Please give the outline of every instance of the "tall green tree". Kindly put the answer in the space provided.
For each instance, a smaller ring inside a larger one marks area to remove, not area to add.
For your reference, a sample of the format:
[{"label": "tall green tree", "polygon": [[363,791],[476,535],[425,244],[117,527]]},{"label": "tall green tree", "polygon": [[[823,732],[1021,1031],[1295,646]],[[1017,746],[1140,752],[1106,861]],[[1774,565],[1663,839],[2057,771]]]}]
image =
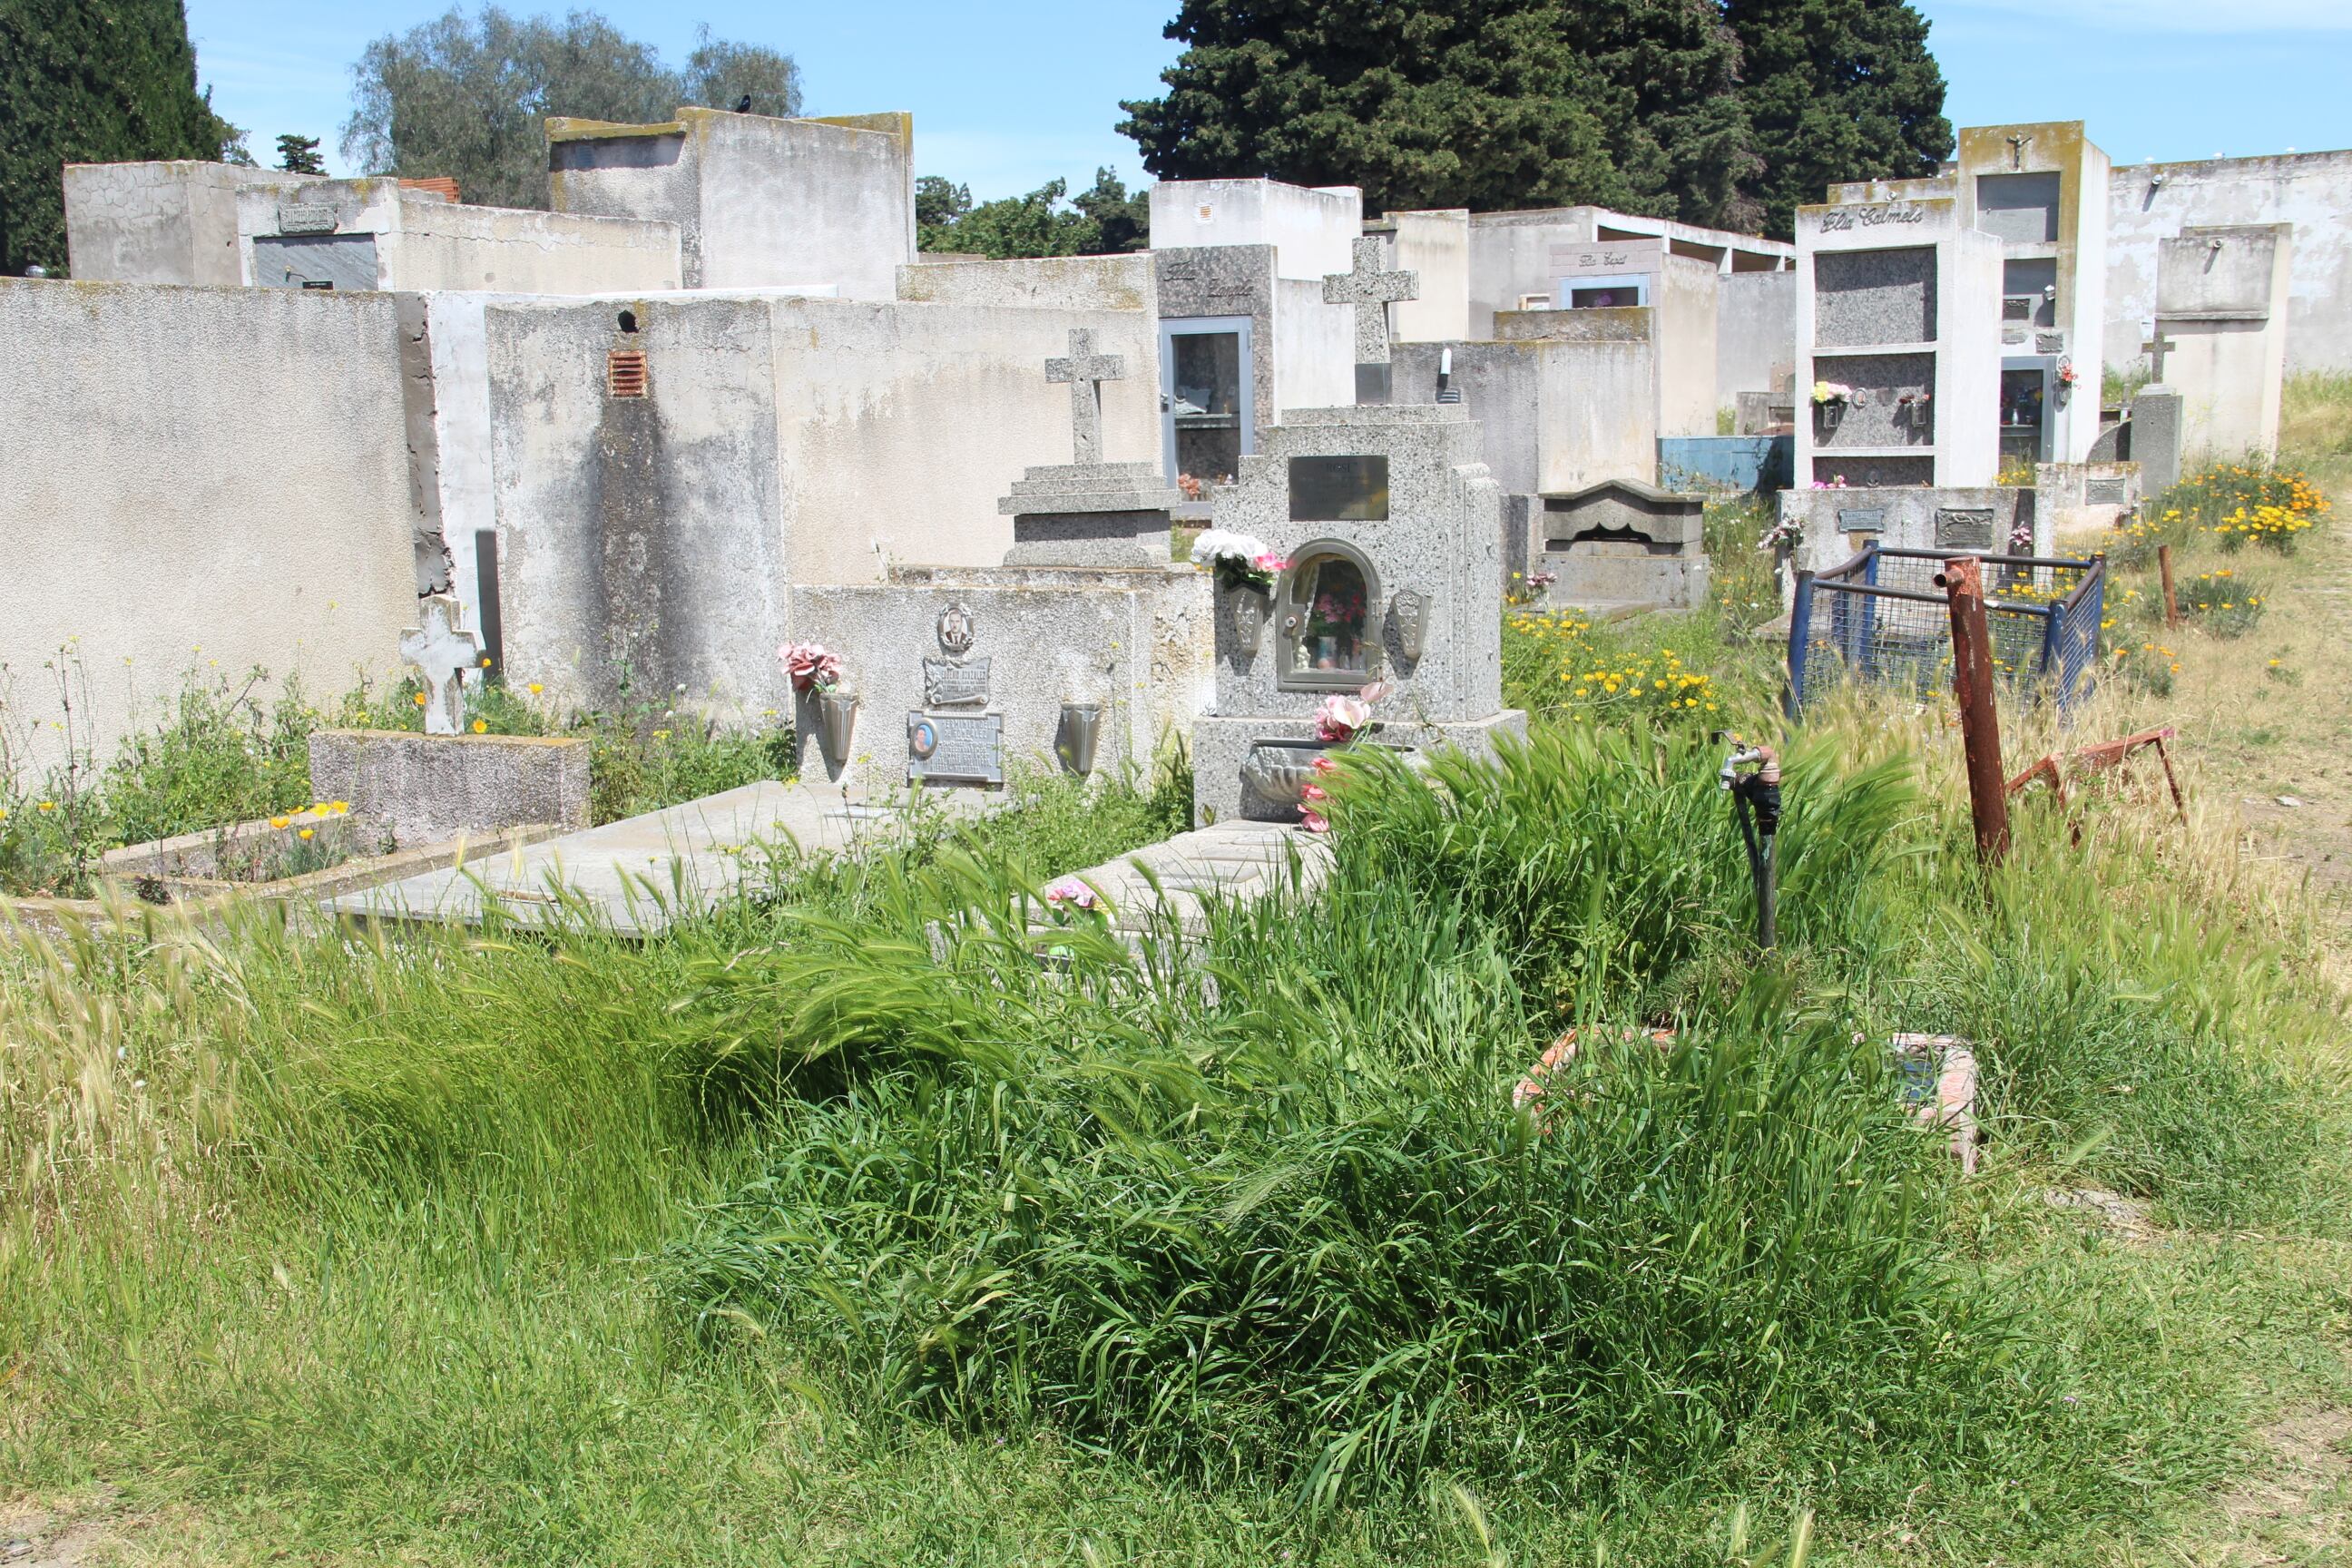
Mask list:
[{"label": "tall green tree", "polygon": [[1184,0],[1166,33],[1188,45],[1158,99],[1128,102],[1122,132],[1137,140],[1150,172],[1171,179],[1258,174],[1309,184],[1358,184],[1376,209],[1461,205],[1481,210],[1588,202],[1706,223],[1738,223],[1753,205],[1741,189],[1758,164],[1737,92],[1739,50],[1714,0],[1392,0],[1370,8],[1347,0]]},{"label": "tall green tree", "polygon": [[278,168],[285,172],[311,174],[324,174],[324,164],[319,152],[320,139],[291,133],[281,133],[277,139],[280,160]]},{"label": "tall green tree", "polygon": [[917,180],[916,208],[919,249],[929,253],[971,253],[998,258],[1111,254],[1145,248],[1149,243],[1149,193],[1129,193],[1113,169],[1100,167],[1092,187],[1071,197],[1066,181],[1058,179],[1024,195],[973,205],[968,187],[931,175]]},{"label": "tall green tree", "polygon": [[17,275],[35,263],[61,274],[68,261],[61,187],[65,163],[217,158],[242,134],[216,115],[196,86],[195,60],[182,0],[0,0],[0,273]]},{"label": "tall green tree", "polygon": [[1901,178],[1931,175],[1954,147],[1953,127],[1943,112],[1946,84],[1927,44],[1929,24],[1906,0],[1727,0],[1727,20],[1739,37],[1745,58],[1741,94],[1764,153],[1765,168],[1749,186],[1763,208],[1766,233],[1790,238],[1797,205],[1821,202],[1831,183],[1880,177]]},{"label": "tall green tree", "polygon": [[371,173],[453,176],[469,201],[540,208],[548,203],[543,118],[569,116],[629,122],[663,121],[682,103],[731,109],[748,96],[758,112],[791,114],[800,108],[800,76],[791,58],[766,47],[713,39],[706,27],[683,72],[669,68],[653,47],[629,38],[599,14],[575,10],[561,20],[518,16],[489,4],[470,17],[457,6],[436,19],[370,44],[354,68],[354,110],[341,135],[346,160]]}]

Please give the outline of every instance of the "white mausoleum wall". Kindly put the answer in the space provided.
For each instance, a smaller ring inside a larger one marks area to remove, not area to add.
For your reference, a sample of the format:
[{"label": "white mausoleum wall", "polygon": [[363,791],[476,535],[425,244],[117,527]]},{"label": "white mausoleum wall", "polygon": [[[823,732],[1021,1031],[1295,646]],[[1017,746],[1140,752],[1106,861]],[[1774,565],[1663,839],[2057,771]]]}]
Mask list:
[{"label": "white mausoleum wall", "polygon": [[[1326,303],[1321,281],[1279,279],[1274,282],[1274,397],[1276,410],[1350,405],[1355,402],[1353,306]],[[1262,416],[1261,426],[1276,421]]]},{"label": "white mausoleum wall", "polygon": [[2158,244],[2189,226],[2288,223],[2295,226],[2285,349],[2287,372],[2352,370],[2352,150],[2165,163],[2117,165],[2108,184],[2104,351],[2106,366],[2128,373],[2146,373],[2147,360],[2140,351],[2142,322],[2156,311]]},{"label": "white mausoleum wall", "polygon": [[899,268],[896,296],[902,301],[1044,309],[1139,310],[1157,316],[1155,269],[1148,251],[1122,255],[921,263]]},{"label": "white mausoleum wall", "polygon": [[314,696],[341,691],[358,670],[392,674],[401,631],[415,621],[412,510],[394,296],[0,279],[0,324],[24,378],[42,395],[9,399],[0,416],[0,510],[12,520],[11,566],[0,574],[0,658],[15,676],[15,697],[40,714],[48,697],[42,663],[72,640],[89,676],[93,737],[101,756],[192,668],[238,675],[257,663],[279,679],[299,671]]},{"label": "white mausoleum wall", "polygon": [[1150,188],[1151,244],[1158,249],[1239,245],[1271,245],[1276,250],[1276,275],[1282,279],[1315,280],[1352,268],[1351,243],[1362,235],[1363,202],[1357,187],[1306,188],[1265,179],[1160,181]]},{"label": "white mausoleum wall", "polygon": [[1717,314],[1717,394],[1719,406],[1733,406],[1739,392],[1770,392],[1775,374],[1792,370],[1795,355],[1796,274],[1792,271],[1733,272],[1720,279]]},{"label": "white mausoleum wall", "polygon": [[257,187],[276,193],[305,184],[324,184],[319,177],[190,160],[99,164],[68,164],[62,173],[70,273],[79,280],[234,286],[247,279],[239,231],[239,193]]}]

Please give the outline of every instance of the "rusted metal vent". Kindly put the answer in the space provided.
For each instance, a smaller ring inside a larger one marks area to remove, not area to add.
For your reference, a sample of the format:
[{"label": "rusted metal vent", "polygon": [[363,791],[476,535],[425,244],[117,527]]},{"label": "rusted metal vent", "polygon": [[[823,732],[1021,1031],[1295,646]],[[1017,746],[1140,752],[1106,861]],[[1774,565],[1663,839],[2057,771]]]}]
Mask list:
[{"label": "rusted metal vent", "polygon": [[635,350],[614,350],[608,353],[607,370],[608,394],[613,398],[643,398],[646,396],[648,370],[646,353]]}]

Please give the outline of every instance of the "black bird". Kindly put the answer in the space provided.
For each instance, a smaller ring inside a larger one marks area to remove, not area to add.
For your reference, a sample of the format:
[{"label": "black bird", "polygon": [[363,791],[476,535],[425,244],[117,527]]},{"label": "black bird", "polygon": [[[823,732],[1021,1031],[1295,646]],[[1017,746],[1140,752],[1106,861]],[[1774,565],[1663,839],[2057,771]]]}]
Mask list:
[{"label": "black bird", "polygon": [[744,93],[736,104],[734,111],[740,113],[747,113],[751,110],[752,103],[752,96],[749,93]]}]

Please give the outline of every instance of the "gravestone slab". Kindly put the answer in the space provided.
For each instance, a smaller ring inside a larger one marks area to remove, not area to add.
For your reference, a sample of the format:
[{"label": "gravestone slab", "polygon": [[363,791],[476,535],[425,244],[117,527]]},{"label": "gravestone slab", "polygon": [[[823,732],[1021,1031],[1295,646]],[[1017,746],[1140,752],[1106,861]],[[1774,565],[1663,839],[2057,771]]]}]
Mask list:
[{"label": "gravestone slab", "polygon": [[908,778],[909,783],[994,785],[1004,782],[1002,714],[952,714],[916,710],[908,714]]},{"label": "gravestone slab", "polygon": [[1885,250],[1822,251],[1815,256],[1817,345],[1824,349],[1927,342],[1936,337],[1937,283],[1934,247],[1906,247]]},{"label": "gravestone slab", "polygon": [[928,658],[923,660],[924,700],[926,709],[986,705],[989,695],[991,658],[986,657],[968,660]]},{"label": "gravestone slab", "polygon": [[1935,514],[1935,543],[1937,548],[1959,551],[1993,552],[1997,547],[1996,513],[1990,509],[1938,507]]}]

